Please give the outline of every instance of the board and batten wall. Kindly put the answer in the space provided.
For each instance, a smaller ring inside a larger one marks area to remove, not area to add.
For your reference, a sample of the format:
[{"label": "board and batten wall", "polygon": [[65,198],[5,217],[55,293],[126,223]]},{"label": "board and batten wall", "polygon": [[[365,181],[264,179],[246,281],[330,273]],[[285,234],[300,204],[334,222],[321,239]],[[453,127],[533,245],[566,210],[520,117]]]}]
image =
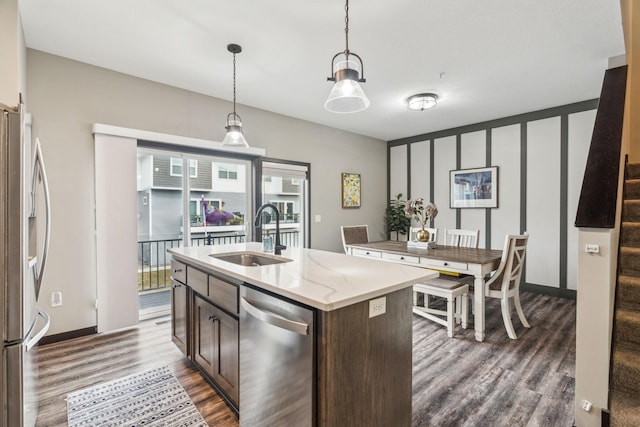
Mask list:
[{"label": "board and batten wall", "polygon": [[[421,197],[436,204],[439,212],[433,225],[440,230],[438,241],[443,242],[444,228],[480,229],[479,247],[502,250],[506,235],[526,232],[530,235],[523,289],[574,298],[577,285],[578,233],[574,225],[576,211],[598,103],[595,99],[572,104],[388,142],[388,164],[389,198],[394,199],[396,194],[403,193],[403,199]],[[489,166],[498,166],[498,208],[478,208],[452,209],[449,204],[450,170],[480,168]]]}]

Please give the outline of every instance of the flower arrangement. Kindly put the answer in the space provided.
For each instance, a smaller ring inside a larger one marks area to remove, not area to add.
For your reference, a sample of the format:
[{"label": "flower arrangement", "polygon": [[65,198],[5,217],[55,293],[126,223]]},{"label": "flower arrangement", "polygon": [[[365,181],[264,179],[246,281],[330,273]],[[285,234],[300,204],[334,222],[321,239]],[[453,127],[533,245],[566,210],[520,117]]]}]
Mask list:
[{"label": "flower arrangement", "polygon": [[405,212],[408,216],[412,217],[419,222],[423,229],[425,227],[428,220],[433,219],[437,216],[438,210],[435,204],[431,203],[425,205],[424,198],[415,198],[407,201],[405,207]]}]

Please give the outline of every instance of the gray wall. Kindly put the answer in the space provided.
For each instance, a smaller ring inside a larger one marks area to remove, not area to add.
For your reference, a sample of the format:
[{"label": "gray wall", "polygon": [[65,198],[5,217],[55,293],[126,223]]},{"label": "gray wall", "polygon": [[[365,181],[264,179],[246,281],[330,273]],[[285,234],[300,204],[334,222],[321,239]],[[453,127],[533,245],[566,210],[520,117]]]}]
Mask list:
[{"label": "gray wall", "polygon": [[[51,253],[41,295],[41,304],[46,307],[52,318],[51,334],[96,326],[96,285],[94,193],[94,145],[90,130],[93,122],[191,137],[220,141],[224,134],[225,117],[233,107],[229,102],[171,87],[33,50],[27,50],[27,87],[30,97],[29,107],[33,117],[33,135],[40,137],[50,182],[52,211]],[[240,105],[246,138],[252,146],[264,148],[270,157],[311,163],[311,219],[320,214],[323,222],[310,224],[312,248],[336,251],[342,251],[339,225],[366,223],[370,225],[372,238],[383,238],[383,214],[386,203],[386,171],[386,143],[382,141]],[[362,173],[362,208],[342,210],[341,205],[340,172]],[[63,306],[54,308],[48,306],[52,291],[63,291]]]},{"label": "gray wall", "polygon": [[[596,113],[597,99],[500,119],[389,142],[390,172],[390,194],[403,193],[433,201],[440,210],[433,225],[440,229],[439,242],[443,241],[444,228],[480,229],[480,247],[502,250],[506,234],[529,233],[526,268],[524,273],[525,289],[565,296],[574,296],[577,288],[577,271],[578,241],[577,229],[573,226]],[[498,208],[452,209],[449,202],[450,170],[498,166]]]}]

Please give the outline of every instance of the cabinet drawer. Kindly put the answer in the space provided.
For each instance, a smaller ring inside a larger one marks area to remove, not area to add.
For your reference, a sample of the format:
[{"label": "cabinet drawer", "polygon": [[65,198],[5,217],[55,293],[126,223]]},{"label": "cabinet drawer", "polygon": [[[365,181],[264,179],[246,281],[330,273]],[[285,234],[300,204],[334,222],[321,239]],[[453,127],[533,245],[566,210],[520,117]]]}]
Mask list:
[{"label": "cabinet drawer", "polygon": [[420,261],[421,266],[437,268],[438,269],[456,271],[464,271],[468,270],[468,264],[466,263],[454,262],[437,260],[424,258],[421,258]]},{"label": "cabinet drawer", "polygon": [[421,258],[414,256],[402,255],[398,254],[388,253],[382,253],[382,259],[397,262],[415,264],[419,264]]},{"label": "cabinet drawer", "polygon": [[204,296],[208,296],[208,291],[207,274],[191,267],[187,266],[188,271],[187,278],[187,285],[191,287],[195,291]]},{"label": "cabinet drawer", "polygon": [[352,251],[352,255],[355,256],[368,257],[381,258],[381,252],[377,251],[373,251],[361,249],[353,248],[350,250]]},{"label": "cabinet drawer", "polygon": [[232,313],[237,314],[239,313],[238,300],[238,286],[210,275],[209,278],[209,298],[217,305]]},{"label": "cabinet drawer", "polygon": [[171,259],[171,277],[175,280],[180,282],[186,285],[186,265],[178,261]]}]

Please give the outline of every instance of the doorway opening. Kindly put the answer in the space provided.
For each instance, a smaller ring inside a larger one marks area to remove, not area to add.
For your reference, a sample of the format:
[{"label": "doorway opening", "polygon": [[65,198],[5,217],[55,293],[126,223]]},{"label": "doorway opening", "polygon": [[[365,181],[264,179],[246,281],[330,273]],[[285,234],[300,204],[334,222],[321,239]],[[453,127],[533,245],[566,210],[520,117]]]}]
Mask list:
[{"label": "doorway opening", "polygon": [[173,247],[242,243],[251,238],[251,181],[251,164],[249,160],[163,150],[138,146],[137,155],[137,235],[139,321],[170,314],[171,308],[171,257],[166,250]]},{"label": "doorway opening", "polygon": [[[270,203],[276,206],[279,212],[281,243],[288,247],[310,247],[309,212],[310,165],[306,163],[268,159],[259,159],[259,174],[256,186],[260,204]],[[275,219],[267,218],[260,229],[255,231],[262,237],[275,231]]]}]

